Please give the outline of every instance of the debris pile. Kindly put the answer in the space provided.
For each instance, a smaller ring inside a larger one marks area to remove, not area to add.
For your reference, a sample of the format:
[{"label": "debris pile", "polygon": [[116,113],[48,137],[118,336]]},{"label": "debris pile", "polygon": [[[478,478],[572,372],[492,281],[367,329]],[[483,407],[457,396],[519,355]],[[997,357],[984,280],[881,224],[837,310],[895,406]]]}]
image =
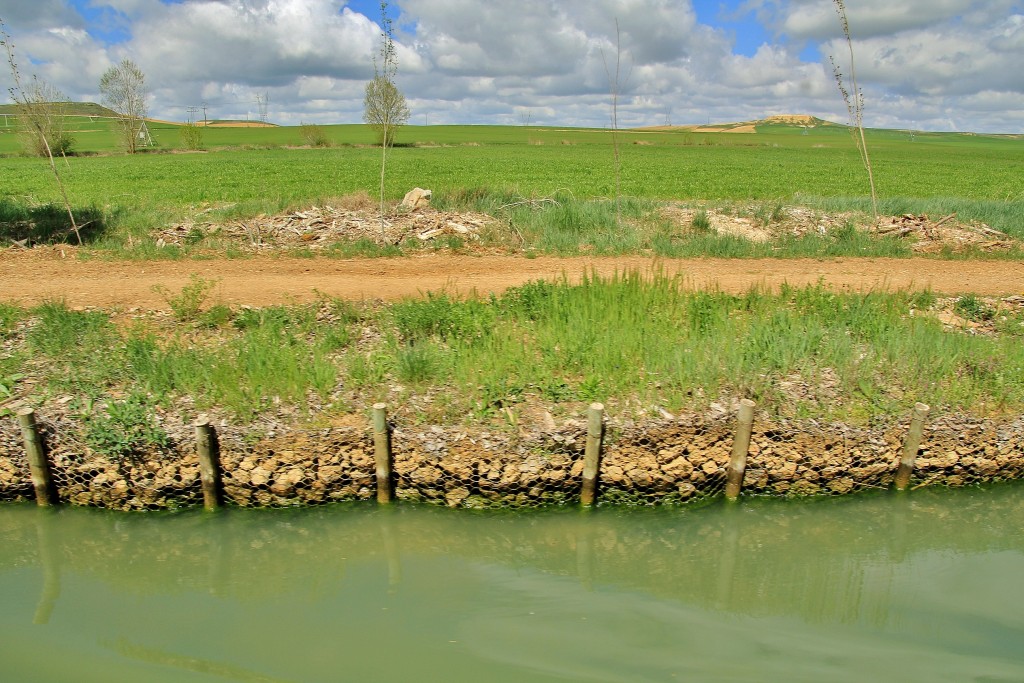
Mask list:
[{"label": "debris pile", "polygon": [[408,239],[428,241],[448,236],[471,240],[479,239],[479,233],[493,218],[485,214],[438,211],[429,206],[430,192],[418,188],[409,194],[399,210],[381,217],[375,210],[338,208],[326,206],[271,216],[262,214],[250,219],[233,220],[222,223],[189,221],[171,226],[161,231],[157,242],[159,246],[193,244],[209,239],[223,239],[241,243],[254,250],[267,250],[280,247],[301,246],[316,250],[343,242],[367,240],[379,245],[396,245]]}]

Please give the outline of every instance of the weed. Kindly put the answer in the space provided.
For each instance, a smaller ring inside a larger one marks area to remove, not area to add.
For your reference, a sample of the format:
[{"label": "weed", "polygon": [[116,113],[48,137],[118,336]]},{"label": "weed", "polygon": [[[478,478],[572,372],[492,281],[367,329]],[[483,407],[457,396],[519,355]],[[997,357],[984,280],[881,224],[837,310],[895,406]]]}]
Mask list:
[{"label": "weed", "polygon": [[234,313],[229,305],[221,304],[216,304],[200,315],[198,320],[201,327],[210,328],[215,328],[224,327],[231,323],[234,317]]},{"label": "weed", "polygon": [[107,315],[101,312],[85,311],[73,311],[62,301],[47,301],[31,310],[39,319],[28,331],[29,347],[54,359],[58,358],[71,362],[78,362],[96,352],[106,351],[115,339],[115,333]]},{"label": "weed", "polygon": [[25,317],[25,311],[21,308],[12,304],[0,303],[0,339],[8,338],[14,334],[18,324]]},{"label": "weed", "polygon": [[975,322],[987,322],[992,320],[995,316],[995,310],[979,298],[971,293],[958,298],[954,305],[954,310],[957,314],[966,319]]},{"label": "weed", "polygon": [[712,226],[709,214],[705,209],[700,209],[693,217],[691,221],[691,227],[695,230],[701,232],[708,232],[711,230]]},{"label": "weed", "polygon": [[173,294],[165,287],[161,285],[152,286],[153,291],[163,297],[170,307],[174,318],[181,322],[192,322],[198,320],[202,311],[202,306],[218,282],[214,280],[207,280],[193,273],[188,283],[184,286],[178,295]]},{"label": "weed", "polygon": [[7,375],[0,375],[0,398],[10,398],[14,396],[14,390],[18,382],[26,377],[26,374],[18,373]]},{"label": "weed", "polygon": [[761,226],[766,227],[780,222],[785,219],[786,213],[783,204],[779,199],[774,201],[761,203],[754,210],[754,218],[756,223]]},{"label": "weed", "polygon": [[169,443],[168,434],[158,425],[152,410],[152,405],[148,398],[139,394],[133,394],[122,401],[108,401],[105,412],[89,416],[86,420],[85,442],[94,451],[105,456],[119,459],[132,456],[153,447],[166,447]]},{"label": "weed", "polygon": [[429,342],[420,342],[403,345],[396,351],[395,373],[400,381],[413,384],[420,385],[437,378],[441,370],[441,359],[440,354],[436,346]]}]

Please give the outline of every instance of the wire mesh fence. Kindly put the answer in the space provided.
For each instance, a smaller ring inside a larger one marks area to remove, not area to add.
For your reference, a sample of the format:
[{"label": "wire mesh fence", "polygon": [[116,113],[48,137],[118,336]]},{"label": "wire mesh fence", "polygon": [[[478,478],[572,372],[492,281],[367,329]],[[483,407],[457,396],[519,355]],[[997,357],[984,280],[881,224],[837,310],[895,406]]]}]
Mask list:
[{"label": "wire mesh fence", "polygon": [[[529,434],[391,423],[388,483],[398,500],[463,508],[528,508],[580,504],[588,428],[585,420],[573,419],[550,431]],[[373,427],[295,430],[253,440],[239,428],[222,428],[219,460],[224,501],[242,507],[287,507],[373,499],[378,488]],[[640,423],[606,420],[597,479],[598,503],[608,505],[685,505],[724,494],[737,427],[735,416],[686,416]],[[892,488],[910,421],[879,427],[860,427],[807,420],[762,419],[755,420],[742,479],[743,495],[830,496]],[[70,420],[40,418],[38,422],[59,502],[126,510],[168,509],[200,505],[204,501],[195,439],[184,438],[161,447],[116,457],[95,453],[85,445],[80,425]],[[971,485],[991,481],[1024,478],[1024,418],[1003,422],[962,417],[941,417],[926,425],[909,487]],[[32,478],[18,425],[8,419],[0,422],[0,500],[25,500],[34,497]]]}]

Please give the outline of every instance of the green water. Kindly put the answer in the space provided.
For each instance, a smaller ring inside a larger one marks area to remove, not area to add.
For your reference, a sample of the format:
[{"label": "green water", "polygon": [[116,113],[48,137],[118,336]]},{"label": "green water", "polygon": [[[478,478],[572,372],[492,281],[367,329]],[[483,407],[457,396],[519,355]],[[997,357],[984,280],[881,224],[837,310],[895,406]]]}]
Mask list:
[{"label": "green water", "polygon": [[485,514],[425,508],[356,506],[295,510],[126,514],[74,508],[48,513],[23,505],[0,506],[0,679],[6,682],[379,681],[929,681],[1024,681],[1024,485],[1005,485],[970,491],[930,491],[808,502],[756,501],[686,510],[612,510]]}]

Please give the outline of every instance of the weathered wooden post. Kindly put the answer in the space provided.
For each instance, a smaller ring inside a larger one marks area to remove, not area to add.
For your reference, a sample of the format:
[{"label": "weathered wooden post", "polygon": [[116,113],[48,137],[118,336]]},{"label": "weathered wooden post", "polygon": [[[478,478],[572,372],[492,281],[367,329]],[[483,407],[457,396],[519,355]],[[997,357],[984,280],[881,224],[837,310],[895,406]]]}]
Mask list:
[{"label": "weathered wooden post", "polygon": [[601,451],[603,438],[603,416],[604,406],[600,403],[591,403],[588,412],[588,427],[584,458],[583,477],[581,495],[581,504],[588,507],[594,504],[596,497],[597,482],[599,475]]},{"label": "weathered wooden post", "polygon": [[52,479],[51,469],[47,458],[43,441],[36,422],[34,410],[30,408],[25,408],[17,412],[22,432],[24,445],[27,457],[36,498],[37,504],[44,507],[56,505],[58,501],[57,491]]},{"label": "weathered wooden post", "polygon": [[916,403],[909,430],[906,439],[899,467],[895,479],[895,489],[903,492],[909,485],[914,465],[922,439],[924,422],[930,409],[928,405],[921,403]]},{"label": "weathered wooden post", "polygon": [[373,408],[374,445],[376,466],[377,496],[378,503],[385,504],[390,503],[392,499],[392,464],[390,436],[387,420],[387,403],[376,403]]},{"label": "weathered wooden post", "polygon": [[728,500],[736,500],[740,493],[742,486],[751,436],[755,404],[751,399],[741,399],[733,449],[728,469],[725,493]]},{"label": "weathered wooden post", "polygon": [[195,431],[197,446],[197,451],[200,467],[200,475],[204,501],[204,509],[209,510],[216,510],[222,504],[222,494],[221,471],[219,459],[219,444],[215,430],[208,418],[202,417],[195,423]]}]

